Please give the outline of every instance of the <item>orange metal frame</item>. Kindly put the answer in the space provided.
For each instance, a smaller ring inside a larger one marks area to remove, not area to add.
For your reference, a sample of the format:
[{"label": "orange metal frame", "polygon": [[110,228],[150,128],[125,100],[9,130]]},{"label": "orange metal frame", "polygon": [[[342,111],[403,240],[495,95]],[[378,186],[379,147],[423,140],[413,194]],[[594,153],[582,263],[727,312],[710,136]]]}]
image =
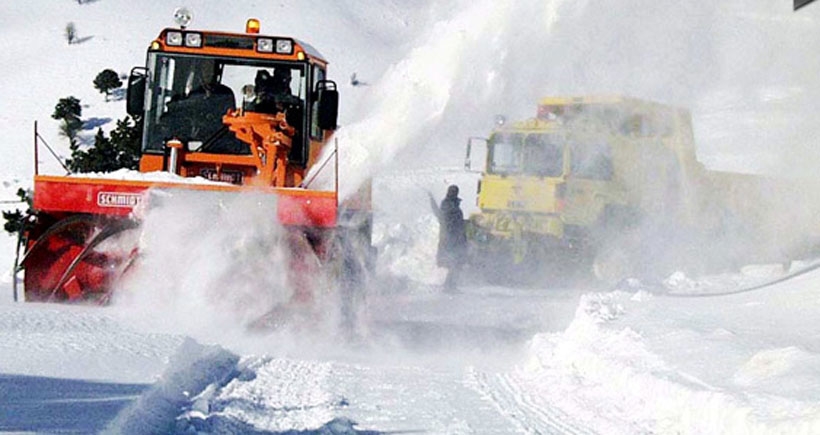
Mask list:
[{"label": "orange metal frame", "polygon": [[[298,41],[292,38],[243,33],[220,32],[193,30],[185,30],[170,28],[162,31],[158,38],[153,41],[157,51],[190,54],[207,55],[264,59],[273,59],[291,61],[299,61],[308,59],[323,66],[327,66],[327,62],[321,58],[311,54],[304,49]],[[207,35],[232,37],[267,38],[273,38],[290,39],[293,43],[293,50],[291,54],[264,53],[256,50],[244,49],[236,49],[220,47],[211,47],[204,45],[200,47],[170,46],[165,43],[165,35],[170,31],[176,31],[193,32],[201,34],[203,38]]]}]

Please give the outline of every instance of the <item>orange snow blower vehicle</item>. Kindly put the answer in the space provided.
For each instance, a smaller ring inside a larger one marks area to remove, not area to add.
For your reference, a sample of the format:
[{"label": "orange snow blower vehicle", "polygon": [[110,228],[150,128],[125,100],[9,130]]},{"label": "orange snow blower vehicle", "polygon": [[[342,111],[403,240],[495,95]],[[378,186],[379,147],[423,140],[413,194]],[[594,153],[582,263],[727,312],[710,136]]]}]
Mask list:
[{"label": "orange snow blower vehicle", "polygon": [[[142,150],[138,173],[115,178],[104,174],[71,174],[60,177],[35,174],[31,223],[23,235],[22,254],[18,254],[17,271],[23,271],[25,301],[85,302],[106,303],[114,286],[139,255],[136,249],[107,242],[140,225],[139,209],[151,201],[149,192],[158,189],[224,192],[253,192],[274,195],[276,209],[269,214],[287,230],[291,265],[302,274],[307,270],[300,262],[327,261],[340,230],[340,217],[351,212],[339,207],[338,186],[333,190],[312,190],[307,176],[312,167],[321,172],[319,157],[337,125],[338,93],[335,83],[326,78],[327,61],[312,46],[291,37],[261,36],[259,20],[248,19],[245,34],[187,29],[189,17],[177,13],[179,28],[166,28],[148,47],[146,66],[133,68],[128,81],[127,112],[143,121]],[[308,300],[312,297],[302,278],[293,277],[294,299]],[[335,157],[335,150],[328,150],[325,163]]]}]

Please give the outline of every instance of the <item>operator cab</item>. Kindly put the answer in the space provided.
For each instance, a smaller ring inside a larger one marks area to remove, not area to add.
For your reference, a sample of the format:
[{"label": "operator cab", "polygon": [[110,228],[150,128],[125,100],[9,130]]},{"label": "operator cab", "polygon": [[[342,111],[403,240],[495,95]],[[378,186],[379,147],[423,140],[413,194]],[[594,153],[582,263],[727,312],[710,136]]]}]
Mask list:
[{"label": "operator cab", "polygon": [[[183,26],[179,29],[165,29],[148,50],[146,67],[132,69],[128,91],[128,113],[143,120],[142,155],[140,170],[144,172],[169,169],[169,140],[181,142],[182,164],[176,171],[183,176],[206,175],[214,170],[221,175],[216,179],[242,184],[242,177],[255,177],[253,155],[258,154],[247,142],[240,140],[228,125],[226,115],[241,116],[249,112],[272,115],[283,114],[288,126],[293,128],[286,160],[289,184],[296,185],[315,161],[329,136],[328,131],[335,129],[338,110],[338,95],[334,82],[326,80],[326,63],[318,52],[309,45],[287,37],[260,36],[258,21],[250,19],[246,34],[236,33],[193,31]],[[235,177],[222,177],[223,168],[243,173]],[[213,169],[203,168],[210,161]],[[259,156],[263,161],[270,156]]]},{"label": "operator cab", "polygon": [[145,114],[145,139],[143,143],[143,152],[162,152],[168,140],[176,138],[187,144],[187,151],[223,154],[251,154],[248,145],[235,137],[222,122],[222,117],[240,106],[243,110],[272,114],[284,111],[289,124],[298,131],[288,160],[295,163],[304,163],[306,152],[302,134],[308,127],[304,109],[307,104],[308,92],[308,77],[306,65],[297,63],[248,61],[244,59],[211,58],[153,53],[149,57],[150,86]]}]

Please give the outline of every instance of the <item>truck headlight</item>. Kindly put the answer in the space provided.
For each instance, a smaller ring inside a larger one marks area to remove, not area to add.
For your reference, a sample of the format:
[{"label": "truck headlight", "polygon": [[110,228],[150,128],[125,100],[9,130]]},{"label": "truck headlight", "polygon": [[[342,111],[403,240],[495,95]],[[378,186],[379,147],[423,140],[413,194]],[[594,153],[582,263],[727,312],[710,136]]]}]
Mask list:
[{"label": "truck headlight", "polygon": [[287,39],[278,39],[276,42],[276,54],[291,54],[293,50],[293,45],[291,40]]},{"label": "truck headlight", "polygon": [[274,45],[272,38],[257,38],[257,51],[265,53],[272,53]]},{"label": "truck headlight", "polygon": [[202,38],[201,34],[197,33],[185,33],[185,46],[189,47],[193,47],[197,48],[202,47]]},{"label": "truck headlight", "polygon": [[170,46],[181,46],[183,42],[183,36],[182,32],[172,31],[166,34],[166,44]]}]

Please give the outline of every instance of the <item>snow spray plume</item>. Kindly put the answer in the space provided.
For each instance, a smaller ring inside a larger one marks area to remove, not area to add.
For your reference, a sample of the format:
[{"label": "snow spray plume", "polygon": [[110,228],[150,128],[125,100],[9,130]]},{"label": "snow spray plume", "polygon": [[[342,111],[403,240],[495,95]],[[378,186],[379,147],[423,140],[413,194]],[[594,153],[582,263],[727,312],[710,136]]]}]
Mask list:
[{"label": "snow spray plume", "polygon": [[[620,94],[693,108],[697,155],[732,170],[801,173],[817,166],[816,152],[802,152],[820,127],[820,122],[803,114],[816,113],[817,97],[802,84],[815,81],[802,49],[783,40],[805,40],[806,27],[787,8],[772,4],[655,1],[641,0],[615,15],[603,0],[576,2],[518,2],[511,4],[473,3],[453,19],[435,25],[403,62],[394,66],[376,88],[394,86],[383,91],[396,98],[374,99],[368,107],[392,104],[346,132],[366,149],[389,144],[390,148],[370,154],[376,160],[398,154],[400,165],[458,165],[465,138],[478,132],[487,134],[492,114],[505,113],[513,120],[531,117],[538,99],[546,95]],[[729,205],[708,199],[708,183],[680,184],[678,194],[697,204],[703,217],[690,216],[690,227],[709,214],[740,214],[740,223],[762,218],[756,225],[768,234],[757,238],[731,219],[711,226],[719,243],[698,231],[691,231],[669,216],[674,201],[659,190],[641,194],[656,202],[636,231],[642,236],[619,242],[648,260],[662,259],[668,269],[699,256],[700,263],[728,264],[747,261],[777,261],[778,251],[791,251],[793,243],[784,240],[784,223],[798,219],[796,239],[809,237],[812,218],[820,207],[810,195],[794,195],[798,190],[810,190],[810,184],[764,183],[752,188],[742,180],[730,182],[717,175],[709,181],[731,191]],[[736,155],[735,162],[725,160],[725,155]],[[664,161],[646,162],[660,168]],[[741,255],[755,250],[756,258]],[[428,52],[449,55],[425,57]],[[781,62],[771,63],[773,52]],[[533,16],[546,18],[538,20],[520,18]]]},{"label": "snow spray plume", "polygon": [[[533,26],[539,34],[547,30],[552,20],[539,2],[528,1],[523,5],[500,2],[465,2],[455,17],[438,22],[417,40],[415,48],[401,61],[391,66],[382,78],[367,88],[367,94],[359,104],[362,109],[352,122],[337,133],[340,151],[340,189],[343,198],[355,191],[363,181],[386,168],[401,151],[401,166],[412,167],[432,163],[458,165],[463,155],[463,144],[470,131],[482,130],[497,112],[499,95],[506,92],[504,72],[516,70],[526,65],[505,65],[507,50],[521,40],[510,36],[519,34],[514,29],[520,26],[524,10],[531,6],[539,18]],[[323,186],[333,186],[332,171],[326,171],[316,180]],[[532,105],[529,95],[521,94],[521,100]],[[532,22],[531,10],[526,21]],[[508,80],[521,80],[519,75]]]},{"label": "snow spray plume", "polygon": [[293,292],[289,277],[290,258],[286,240],[287,232],[276,220],[276,196],[253,193],[229,193],[164,190],[152,192],[144,222],[138,263],[116,295],[115,304],[125,307],[133,314],[146,317],[155,325],[167,330],[182,332],[206,340],[231,341],[247,335],[246,327],[276,307],[289,302]]},{"label": "snow spray plume", "polygon": [[[698,156],[715,163],[713,156],[738,155],[745,173],[767,167],[766,162],[786,160],[816,162],[816,153],[796,153],[804,148],[787,121],[790,113],[817,113],[812,109],[820,99],[807,95],[802,84],[810,79],[802,51],[782,39],[804,40],[805,29],[786,7],[762,2],[754,6],[746,2],[715,3],[704,0],[686,2],[639,0],[615,14],[603,0],[541,2],[530,0],[519,2],[463,2],[453,17],[437,22],[418,38],[413,49],[368,88],[353,122],[338,131],[342,197],[355,190],[363,179],[394,170],[418,167],[455,167],[461,165],[467,136],[488,135],[494,115],[501,113],[514,120],[532,117],[539,97],[550,95],[620,94],[691,108]],[[657,241],[650,246],[632,247],[645,253],[661,251],[664,243],[674,239],[682,249],[671,257],[687,256],[704,248],[704,239],[694,240],[684,231],[669,230],[661,217],[645,219],[645,232]],[[415,204],[407,193],[390,197],[390,206]],[[817,121],[796,116],[802,131],[819,130]],[[733,254],[744,249],[733,241],[724,251]],[[656,206],[662,210],[667,204],[662,196]],[[321,177],[330,186],[332,173]],[[698,195],[695,185],[685,195]],[[774,52],[782,63],[769,61]],[[729,256],[712,249],[716,258]],[[732,164],[722,157],[716,163]],[[774,222],[789,215],[781,213]]]},{"label": "snow spray plume", "polygon": [[[468,2],[464,1],[455,16],[436,23],[416,41],[415,46],[404,59],[391,66],[382,78],[367,88],[368,93],[360,103],[361,112],[337,133],[339,145],[341,196],[346,198],[366,179],[388,173],[399,165],[403,168],[430,166],[451,168],[463,165],[464,144],[468,136],[487,130],[494,115],[507,107],[533,107],[532,97],[540,82],[536,78],[541,72],[530,62],[520,62],[536,53],[510,54],[549,33],[556,17],[556,4],[531,1],[510,3],[490,1]],[[430,211],[426,201],[416,188],[400,190],[385,203],[374,202],[374,207],[393,215],[418,216],[419,204],[424,212]],[[326,170],[317,177],[316,186],[333,187],[333,172]],[[461,185],[463,193],[475,192],[475,179]],[[410,263],[404,260],[406,270],[417,275],[429,267],[414,270]],[[405,223],[409,226],[430,224],[430,221]],[[522,23],[530,23],[526,32],[520,32]],[[474,197],[464,201],[465,206],[474,204]],[[387,226],[400,226],[401,222],[389,222]],[[429,264],[434,264],[433,258],[425,258]],[[376,238],[379,230],[387,228],[379,223]],[[402,256],[407,260],[419,257]],[[519,88],[523,84],[526,92]]]},{"label": "snow spray plume", "polygon": [[[637,0],[613,13],[608,2],[601,0],[561,2],[557,7],[557,20],[549,37],[534,41],[541,54],[528,61],[540,69],[541,75],[536,80],[542,87],[531,98],[547,95],[621,94],[692,108],[699,155],[710,166],[733,171],[811,175],[819,163],[813,139],[820,131],[817,114],[820,89],[817,74],[817,57],[808,41],[815,40],[820,33],[815,18],[805,14],[795,14],[787,3],[734,0],[719,2],[699,0],[689,2]],[[513,53],[522,49],[510,48]]]},{"label": "snow spray plume", "polygon": [[638,199],[628,222],[617,231],[603,234],[595,261],[595,267],[616,263],[622,278],[633,277],[658,282],[679,271],[695,276],[738,271],[746,264],[782,264],[787,271],[792,261],[806,259],[820,254],[820,227],[816,224],[820,213],[817,201],[806,192],[815,192],[818,184],[757,175],[711,171],[693,159],[682,158],[659,146],[655,151],[641,154],[624,173],[626,190]]}]

